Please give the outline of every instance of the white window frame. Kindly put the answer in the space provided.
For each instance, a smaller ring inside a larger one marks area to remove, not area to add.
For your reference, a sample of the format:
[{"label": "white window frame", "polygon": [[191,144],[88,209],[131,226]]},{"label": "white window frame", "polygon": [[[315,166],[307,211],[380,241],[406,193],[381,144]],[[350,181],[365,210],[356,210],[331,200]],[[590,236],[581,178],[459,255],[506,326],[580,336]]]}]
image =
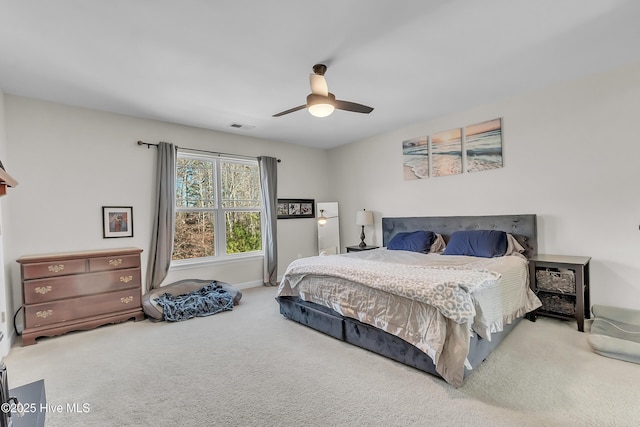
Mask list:
[{"label": "white window frame", "polygon": [[[229,155],[205,154],[182,149],[178,149],[177,158],[188,158],[198,160],[204,160],[213,162],[216,181],[214,185],[215,189],[215,202],[213,208],[180,208],[176,206],[176,212],[208,211],[213,212],[214,224],[214,256],[194,258],[179,260],[171,260],[170,269],[175,270],[212,264],[240,262],[264,257],[264,249],[247,252],[230,254],[226,254],[226,229],[225,216],[226,212],[259,212],[261,221],[261,235],[265,226],[265,216],[264,207],[261,200],[259,208],[242,207],[238,208],[226,208],[222,206],[222,173],[221,162],[231,162],[258,166],[258,161]],[[176,183],[174,181],[174,193]]]}]

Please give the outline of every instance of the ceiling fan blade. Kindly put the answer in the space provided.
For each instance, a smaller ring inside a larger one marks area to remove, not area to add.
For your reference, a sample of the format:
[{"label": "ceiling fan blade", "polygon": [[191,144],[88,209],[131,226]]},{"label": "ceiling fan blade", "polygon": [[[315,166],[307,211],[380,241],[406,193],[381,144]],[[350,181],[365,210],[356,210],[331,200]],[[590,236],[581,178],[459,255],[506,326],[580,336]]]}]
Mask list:
[{"label": "ceiling fan blade", "polygon": [[356,103],[346,101],[338,100],[334,100],[334,107],[337,109],[353,112],[363,113],[368,114],[372,112],[374,108]]},{"label": "ceiling fan blade", "polygon": [[297,111],[303,109],[307,107],[306,104],[304,104],[279,113],[273,115],[272,117],[278,117]]},{"label": "ceiling fan blade", "polygon": [[318,95],[327,96],[328,94],[328,87],[325,79],[323,75],[314,74],[310,74],[310,79],[311,93]]}]

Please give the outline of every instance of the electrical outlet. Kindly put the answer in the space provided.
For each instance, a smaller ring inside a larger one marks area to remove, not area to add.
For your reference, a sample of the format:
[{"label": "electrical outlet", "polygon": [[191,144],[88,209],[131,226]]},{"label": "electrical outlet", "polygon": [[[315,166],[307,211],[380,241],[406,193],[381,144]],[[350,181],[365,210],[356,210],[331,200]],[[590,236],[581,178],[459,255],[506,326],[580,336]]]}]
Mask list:
[{"label": "electrical outlet", "polygon": [[5,323],[6,319],[6,314],[4,311],[0,313],[0,323]]}]

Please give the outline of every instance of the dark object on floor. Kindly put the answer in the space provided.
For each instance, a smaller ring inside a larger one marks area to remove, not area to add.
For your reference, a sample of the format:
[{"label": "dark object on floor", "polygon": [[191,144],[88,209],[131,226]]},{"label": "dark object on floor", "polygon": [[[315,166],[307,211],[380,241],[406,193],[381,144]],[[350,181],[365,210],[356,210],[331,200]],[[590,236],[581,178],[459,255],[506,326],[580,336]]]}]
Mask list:
[{"label": "dark object on floor", "polygon": [[640,364],[640,310],[635,310],[599,305],[593,305],[592,310],[595,317],[591,326],[590,334],[588,340],[594,351],[600,355],[634,363]]},{"label": "dark object on floor", "polygon": [[[177,297],[199,291],[211,284],[214,284],[230,295],[232,306],[237,305],[242,297],[242,294],[239,289],[227,283],[214,280],[190,279],[186,279],[155,289],[143,296],[143,309],[146,315],[153,320],[158,321],[165,320],[164,309],[156,300],[164,294],[168,294],[174,297]],[[214,300],[217,296],[213,293],[210,298]]]}]

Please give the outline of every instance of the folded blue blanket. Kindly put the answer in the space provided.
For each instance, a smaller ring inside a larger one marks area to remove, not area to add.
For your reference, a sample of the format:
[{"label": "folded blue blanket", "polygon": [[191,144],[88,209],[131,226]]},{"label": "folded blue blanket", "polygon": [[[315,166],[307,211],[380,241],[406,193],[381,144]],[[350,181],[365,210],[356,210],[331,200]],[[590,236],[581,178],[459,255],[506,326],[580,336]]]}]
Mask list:
[{"label": "folded blue blanket", "polygon": [[163,314],[164,320],[172,322],[186,320],[195,317],[200,317],[212,315],[224,311],[228,311],[233,309],[233,298],[231,294],[225,290],[215,280],[200,289],[186,294],[174,296],[166,292],[153,300],[163,308]]}]

